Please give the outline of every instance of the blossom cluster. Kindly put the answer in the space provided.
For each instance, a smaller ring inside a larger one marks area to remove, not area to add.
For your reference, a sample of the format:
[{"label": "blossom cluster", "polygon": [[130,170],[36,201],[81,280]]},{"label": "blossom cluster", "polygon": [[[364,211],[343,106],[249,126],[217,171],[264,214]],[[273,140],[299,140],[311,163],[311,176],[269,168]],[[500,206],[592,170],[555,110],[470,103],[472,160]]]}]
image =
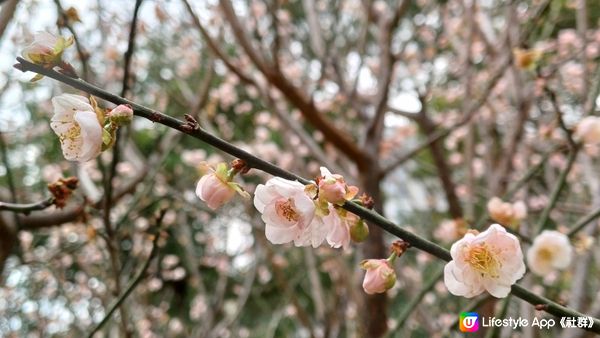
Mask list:
[{"label": "blossom cluster", "polygon": [[[298,182],[275,177],[262,184],[258,185],[255,192],[254,204],[266,225],[265,232],[267,239],[274,244],[282,244],[292,242],[297,246],[307,246],[318,247],[326,240],[329,245],[334,248],[348,248],[351,240],[351,229],[367,227],[356,215],[338,207],[347,200],[354,198],[358,191],[357,187],[347,185],[341,175],[332,175],[327,168],[321,166],[321,175],[315,184],[304,185]],[[365,238],[354,238],[359,241]]]}]

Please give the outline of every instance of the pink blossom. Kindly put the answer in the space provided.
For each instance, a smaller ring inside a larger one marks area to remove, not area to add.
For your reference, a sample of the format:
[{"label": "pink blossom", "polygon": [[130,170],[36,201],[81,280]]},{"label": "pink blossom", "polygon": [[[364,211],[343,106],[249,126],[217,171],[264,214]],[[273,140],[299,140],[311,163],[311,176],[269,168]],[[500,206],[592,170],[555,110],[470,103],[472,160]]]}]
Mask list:
[{"label": "pink blossom", "polygon": [[525,203],[521,201],[518,201],[512,204],[507,202],[503,202],[499,197],[493,197],[487,204],[487,209],[490,216],[493,220],[497,222],[506,226],[514,226],[518,225],[521,221],[527,217],[527,209]]},{"label": "pink blossom", "polygon": [[451,248],[452,261],[446,264],[444,271],[444,282],[451,294],[471,298],[487,291],[493,296],[499,298],[506,297],[510,291],[513,284],[525,274],[525,266],[519,241],[514,235],[507,233],[503,227],[497,224],[492,224],[486,231],[476,234],[469,232],[460,240],[454,243]]},{"label": "pink blossom", "polygon": [[568,237],[564,234],[557,231],[551,231],[545,230],[535,238],[532,245],[527,252],[527,262],[532,272],[541,276],[547,275],[555,270],[566,269],[571,263],[573,250]]},{"label": "pink blossom", "polygon": [[275,177],[267,181],[265,185],[259,184],[255,191],[254,204],[256,208],[262,215],[262,219],[266,223],[265,232],[267,239],[274,244],[283,244],[293,241],[296,246],[309,246],[318,247],[323,241],[329,232],[328,224],[321,222],[312,222],[315,215],[315,203],[304,191],[305,186],[298,182]]},{"label": "pink blossom", "polygon": [[600,117],[594,116],[587,116],[580,121],[577,125],[575,131],[574,136],[577,140],[582,142],[587,145],[593,145],[600,144]]},{"label": "pink blossom", "polygon": [[358,188],[354,186],[348,186],[342,175],[334,175],[325,167],[320,167],[321,177],[318,182],[319,192],[319,198],[323,199],[330,203],[341,205],[347,200],[354,198],[358,192]]},{"label": "pink blossom", "polygon": [[346,250],[349,246],[351,237],[350,234],[350,228],[348,220],[344,216],[351,213],[349,213],[343,209],[338,211],[334,206],[330,204],[329,207],[329,214],[323,217],[322,216],[322,221],[325,225],[324,226],[330,229],[326,237],[327,242],[330,246],[334,248],[338,248],[342,247]]},{"label": "pink blossom", "polygon": [[385,259],[369,259],[361,262],[361,266],[366,272],[362,285],[364,290],[367,294],[383,293],[394,286],[396,282],[396,274],[389,261]]}]

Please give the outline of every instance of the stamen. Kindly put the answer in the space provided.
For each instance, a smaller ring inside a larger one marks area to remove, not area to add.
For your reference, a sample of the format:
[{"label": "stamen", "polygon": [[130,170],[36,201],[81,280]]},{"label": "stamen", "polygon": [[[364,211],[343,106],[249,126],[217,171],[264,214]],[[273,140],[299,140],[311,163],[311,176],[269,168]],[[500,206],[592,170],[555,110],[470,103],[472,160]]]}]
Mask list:
[{"label": "stamen", "polygon": [[284,202],[280,201],[277,202],[276,205],[277,214],[290,222],[298,222],[300,216],[296,210],[294,203],[294,201],[290,198]]},{"label": "stamen", "polygon": [[469,249],[466,260],[469,265],[474,269],[481,273],[482,276],[487,275],[490,277],[495,278],[499,277],[499,271],[501,267],[501,264],[496,257],[495,253],[489,248],[484,244],[480,244]]}]

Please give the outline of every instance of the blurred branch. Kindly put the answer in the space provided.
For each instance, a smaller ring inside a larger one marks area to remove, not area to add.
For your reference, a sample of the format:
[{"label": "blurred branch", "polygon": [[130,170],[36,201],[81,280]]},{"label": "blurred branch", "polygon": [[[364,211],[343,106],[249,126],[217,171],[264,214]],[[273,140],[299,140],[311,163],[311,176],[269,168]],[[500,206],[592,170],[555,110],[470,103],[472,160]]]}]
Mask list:
[{"label": "blurred branch", "polygon": [[[380,63],[381,71],[378,82],[377,95],[375,103],[375,114],[366,131],[367,139],[372,141],[374,147],[378,147],[384,126],[384,119],[386,112],[390,84],[394,74],[394,67],[396,59],[392,51],[392,43],[395,30],[399,24],[401,19],[407,11],[411,1],[409,0],[402,0],[401,4],[397,6],[395,10],[391,16],[381,18],[379,34],[380,34],[379,47],[381,48],[379,61]],[[377,149],[366,149],[370,152]]]},{"label": "blurred branch", "polygon": [[565,185],[567,177],[574,163],[578,153],[578,148],[570,150],[566,166],[561,172],[549,198],[548,204],[546,205],[538,219],[539,220],[535,229],[534,235],[540,233],[545,227],[550,216],[552,210],[556,204],[561,192]]},{"label": "blurred branch", "polygon": [[[70,22],[70,20],[61,4],[60,0],[54,0],[55,5],[56,5],[59,18],[62,22],[63,26],[71,33],[75,41],[75,45],[82,67],[82,78],[89,81],[89,69],[88,60],[90,55],[83,47],[77,33]],[[59,28],[61,28],[59,24]]]},{"label": "blurred branch", "polygon": [[[447,157],[444,153],[444,148],[439,139],[430,143],[429,146],[437,172],[439,178],[447,200],[450,215],[455,219],[463,218],[463,210],[459,199],[456,193],[456,188],[452,176],[452,171],[447,161]],[[424,97],[420,97],[421,105],[422,107],[416,120],[420,127],[427,136],[435,133],[436,127],[427,114],[427,103]]]},{"label": "blurred branch", "polygon": [[94,328],[87,337],[91,338],[109,321],[112,315],[122,304],[144,278],[147,270],[158,249],[158,241],[160,237],[160,229],[162,221],[166,212],[166,208],[160,212],[156,222],[156,232],[153,239],[151,252],[135,278],[131,282],[124,292],[110,308],[102,320]]},{"label": "blurred branch", "polygon": [[577,222],[570,230],[567,234],[569,237],[573,237],[587,225],[593,221],[600,217],[600,207],[597,208],[590,213],[584,217],[577,221]]},{"label": "blurred branch", "polygon": [[54,211],[38,214],[34,214],[26,216],[19,216],[19,221],[20,225],[19,230],[34,230],[59,225],[69,222],[72,222],[76,220],[84,214],[85,206],[85,202],[74,202],[69,204],[61,210]]},{"label": "blurred branch", "polygon": [[5,202],[0,202],[0,211],[3,210],[12,211],[12,212],[28,214],[32,211],[43,210],[53,205],[54,203],[54,197],[50,197],[45,199],[38,202],[26,204],[11,203]]},{"label": "blurred branch", "polygon": [[400,156],[383,167],[382,171],[382,175],[385,176],[401,165],[412,158],[433,143],[444,138],[449,135],[457,129],[468,123],[487,100],[490,94],[498,82],[502,77],[507,67],[512,61],[512,57],[510,54],[501,61],[498,65],[487,85],[486,85],[481,93],[468,108],[465,115],[460,120],[450,127],[446,129],[440,129],[428,136],[428,138],[422,143]]},{"label": "blurred branch", "polygon": [[358,168],[364,168],[369,160],[369,155],[361,150],[343,131],[339,129],[323,116],[314,103],[309,97],[285,78],[283,74],[267,64],[266,62],[253,47],[248,38],[242,25],[238,19],[232,6],[229,0],[221,0],[219,1],[223,14],[229,23],[238,42],[255,65],[266,78],[272,84],[294,105],[298,108],[303,115],[314,127],[322,132],[326,140],[330,142],[357,164]]},{"label": "blurred branch", "polygon": [[17,4],[19,0],[9,0],[4,4],[3,4],[0,10],[0,42],[8,25],[12,19],[16,10]]},{"label": "blurred branch", "polygon": [[306,17],[308,25],[309,31],[309,39],[310,45],[312,50],[318,58],[322,60],[324,58],[325,50],[324,43],[322,38],[322,34],[321,27],[319,23],[319,19],[315,7],[315,0],[302,0],[302,4]]},{"label": "blurred branch", "polygon": [[182,0],[188,12],[192,18],[193,23],[197,28],[200,32],[210,50],[221,60],[230,71],[237,75],[240,80],[245,83],[250,84],[256,85],[255,81],[248,75],[242,72],[239,66],[234,65],[227,55],[225,53],[219,46],[219,43],[214,40],[210,35],[206,29],[201,23],[198,17],[194,12],[191,6],[187,0]]},{"label": "blurred branch", "polygon": [[8,157],[8,148],[5,141],[4,136],[2,132],[0,132],[0,149],[3,163],[6,170],[6,178],[11,196],[10,195],[11,201],[9,202],[16,203],[17,201],[17,196],[16,189],[10,163]]},{"label": "blurred branch", "polygon": [[397,330],[401,329],[404,325],[406,321],[414,311],[415,309],[421,302],[427,293],[431,291],[437,282],[442,278],[444,273],[444,269],[443,268],[435,272],[435,273],[431,278],[426,281],[420,290],[404,307],[404,310],[400,314],[397,319],[397,324],[396,328]]},{"label": "blurred branch", "polygon": [[[70,86],[84,91],[115,104],[129,104],[134,111],[135,115],[180,131],[204,142],[246,162],[248,166],[289,180],[296,180],[304,184],[310,183],[309,181],[257,157],[203,130],[189,118],[186,122],[180,120],[143,106],[94,86],[80,79],[72,78],[17,57],[17,61],[20,63],[19,68],[23,71],[32,71],[49,77]],[[367,221],[404,240],[416,248],[429,253],[445,261],[450,261],[452,258],[448,250],[397,225],[375,211],[363,207],[353,202],[348,201],[342,207]],[[511,287],[512,294],[534,305],[541,305],[545,311],[559,317],[571,316],[570,317],[586,316],[581,313],[563,306],[547,298],[535,294],[516,284]],[[600,333],[600,319],[594,319],[594,326],[588,330]]]}]

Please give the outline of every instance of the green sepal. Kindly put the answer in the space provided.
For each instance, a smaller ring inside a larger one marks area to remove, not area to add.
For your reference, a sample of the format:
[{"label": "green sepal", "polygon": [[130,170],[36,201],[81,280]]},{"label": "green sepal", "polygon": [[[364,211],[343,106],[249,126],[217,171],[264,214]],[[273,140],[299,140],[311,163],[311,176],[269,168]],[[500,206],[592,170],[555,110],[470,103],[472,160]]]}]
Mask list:
[{"label": "green sepal", "polygon": [[30,81],[31,82],[36,82],[44,78],[44,75],[40,74],[36,74]]}]

